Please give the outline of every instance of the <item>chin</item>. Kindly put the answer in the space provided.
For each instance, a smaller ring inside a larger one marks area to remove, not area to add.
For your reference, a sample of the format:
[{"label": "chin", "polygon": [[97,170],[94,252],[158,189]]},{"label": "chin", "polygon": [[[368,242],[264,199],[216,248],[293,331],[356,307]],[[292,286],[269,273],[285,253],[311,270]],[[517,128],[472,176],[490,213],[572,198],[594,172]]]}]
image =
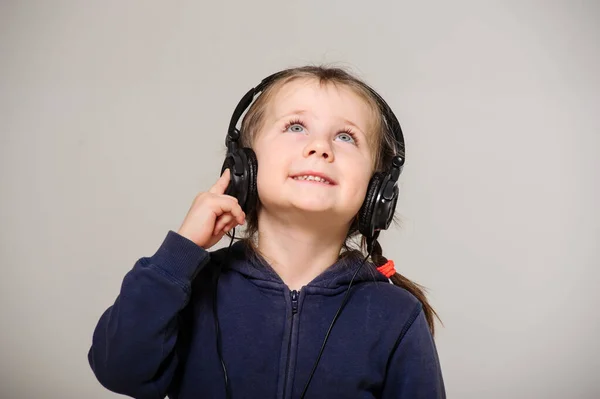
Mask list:
[{"label": "chin", "polygon": [[295,204],[294,207],[296,210],[309,213],[334,213],[332,209],[330,207],[326,207],[321,204],[310,205],[302,204]]}]

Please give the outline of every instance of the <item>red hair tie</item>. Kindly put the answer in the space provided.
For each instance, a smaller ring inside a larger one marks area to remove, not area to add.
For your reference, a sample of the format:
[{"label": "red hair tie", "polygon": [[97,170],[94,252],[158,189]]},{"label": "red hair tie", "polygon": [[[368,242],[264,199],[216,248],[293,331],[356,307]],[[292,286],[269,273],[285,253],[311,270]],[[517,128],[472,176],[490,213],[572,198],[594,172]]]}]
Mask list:
[{"label": "red hair tie", "polygon": [[388,278],[389,278],[395,274],[396,274],[396,270],[395,269],[393,260],[388,260],[384,265],[377,267],[377,270]]}]

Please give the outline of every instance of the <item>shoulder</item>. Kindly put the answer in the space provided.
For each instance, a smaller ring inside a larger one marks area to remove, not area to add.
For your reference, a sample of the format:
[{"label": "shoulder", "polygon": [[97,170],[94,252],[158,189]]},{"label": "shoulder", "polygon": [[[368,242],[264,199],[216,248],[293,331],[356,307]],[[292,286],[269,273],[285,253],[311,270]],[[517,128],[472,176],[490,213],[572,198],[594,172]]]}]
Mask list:
[{"label": "shoulder", "polygon": [[228,266],[236,262],[247,262],[254,259],[255,255],[250,246],[244,240],[239,240],[230,245],[219,248],[210,252],[212,262],[221,264],[224,267]]},{"label": "shoulder", "polygon": [[397,307],[399,306],[411,308],[420,303],[418,299],[406,289],[395,285],[387,281],[369,281],[357,285],[357,291],[374,299],[382,306],[387,307]]},{"label": "shoulder", "polygon": [[355,292],[356,298],[356,302],[365,306],[367,311],[374,317],[380,318],[383,323],[388,324],[392,324],[398,327],[411,323],[422,310],[422,304],[416,297],[407,290],[387,282],[378,281],[376,282],[365,282],[358,284]]}]

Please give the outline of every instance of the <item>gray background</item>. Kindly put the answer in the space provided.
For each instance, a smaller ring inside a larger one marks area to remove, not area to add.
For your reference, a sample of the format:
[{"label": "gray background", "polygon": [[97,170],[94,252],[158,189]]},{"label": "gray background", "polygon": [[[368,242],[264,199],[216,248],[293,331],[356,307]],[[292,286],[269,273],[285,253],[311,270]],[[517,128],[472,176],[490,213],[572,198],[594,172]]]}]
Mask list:
[{"label": "gray background", "polygon": [[428,287],[431,301],[445,323],[436,336],[448,394],[452,398],[600,398],[599,302],[600,220],[599,204],[600,92],[600,4],[595,1],[497,1],[410,2],[390,1],[353,1],[253,2],[1,1],[0,14],[0,398],[115,398],[97,383],[85,358],[96,321],[117,295],[122,278],[139,257],[153,255],[169,229],[177,230],[195,195],[215,182],[222,162],[224,136],[231,112],[244,92],[272,72],[289,66],[326,63],[347,67],[373,85],[394,108],[405,129],[408,154],[398,211],[404,225],[383,234],[384,254],[395,260],[402,273]]}]

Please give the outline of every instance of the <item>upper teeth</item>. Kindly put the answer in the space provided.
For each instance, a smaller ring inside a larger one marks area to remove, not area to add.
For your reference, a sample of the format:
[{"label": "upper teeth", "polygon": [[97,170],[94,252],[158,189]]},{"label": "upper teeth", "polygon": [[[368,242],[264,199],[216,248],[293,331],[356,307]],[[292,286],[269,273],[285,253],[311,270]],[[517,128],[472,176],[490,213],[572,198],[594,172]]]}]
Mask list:
[{"label": "upper teeth", "polygon": [[298,180],[303,180],[316,181],[328,184],[330,182],[325,179],[318,176],[308,175],[304,175],[302,176],[297,176],[293,177],[293,179]]}]

